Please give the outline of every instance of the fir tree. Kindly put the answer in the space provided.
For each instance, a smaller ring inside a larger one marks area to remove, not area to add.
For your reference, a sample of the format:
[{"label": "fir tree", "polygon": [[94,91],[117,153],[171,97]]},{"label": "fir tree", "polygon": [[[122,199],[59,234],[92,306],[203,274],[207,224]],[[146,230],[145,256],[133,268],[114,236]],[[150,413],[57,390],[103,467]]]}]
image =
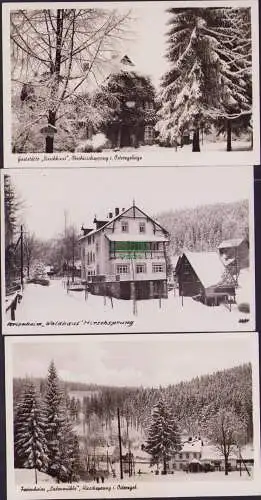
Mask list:
[{"label": "fir tree", "polygon": [[46,432],[48,450],[49,466],[49,474],[57,478],[58,481],[67,482],[73,480],[77,475],[77,468],[78,458],[76,452],[76,443],[77,437],[73,434],[71,422],[69,418],[68,411],[66,407],[66,397],[62,390],[55,366],[52,361],[49,368],[48,374],[45,398],[45,403],[47,419]]},{"label": "fir tree", "polygon": [[165,403],[161,399],[154,407],[153,409],[151,425],[150,425],[146,447],[147,452],[152,455],[151,462],[152,465],[162,463],[163,467],[163,474],[167,474],[168,464],[170,459],[180,448],[180,437],[177,426],[172,413]]},{"label": "fir tree", "polygon": [[60,384],[55,366],[53,362],[51,362],[48,373],[45,397],[45,404],[47,421],[46,424],[46,433],[48,450],[49,466],[48,471],[50,475],[57,477],[60,469],[60,448],[62,436],[63,435],[64,417],[62,402],[62,392],[60,386]]},{"label": "fir tree", "polygon": [[207,129],[219,120],[225,121],[230,128],[231,120],[244,118],[248,120],[251,115],[251,84],[250,80],[251,66],[251,37],[249,33],[249,9],[213,8],[201,8],[169,9],[170,14],[167,57],[170,63],[170,70],[164,75],[162,83],[162,90],[160,98],[161,104],[157,126],[160,141],[171,146],[177,144],[187,130],[193,130],[193,151],[200,151],[199,136],[200,129]]},{"label": "fir tree", "polygon": [[15,466],[17,467],[33,469],[35,470],[35,481],[37,484],[37,471],[46,471],[48,462],[47,449],[47,444],[45,434],[45,426],[46,424],[43,409],[33,383],[30,382],[26,384],[22,398],[18,405],[14,421],[14,434]]}]

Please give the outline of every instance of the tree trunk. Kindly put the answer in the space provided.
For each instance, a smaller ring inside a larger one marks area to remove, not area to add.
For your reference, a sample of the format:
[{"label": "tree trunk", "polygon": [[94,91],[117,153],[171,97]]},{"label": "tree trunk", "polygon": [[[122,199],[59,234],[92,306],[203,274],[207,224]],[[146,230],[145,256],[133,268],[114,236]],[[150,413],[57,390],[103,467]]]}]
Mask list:
[{"label": "tree trunk", "polygon": [[[46,147],[45,152],[48,153],[53,153],[54,136],[46,136]],[[56,113],[53,111],[49,110],[48,123],[49,124],[53,126],[55,126],[56,120]]]},{"label": "tree trunk", "polygon": [[228,475],[229,470],[228,457],[226,456],[224,457],[225,461],[224,459],[225,465],[225,475]]},{"label": "tree trunk", "polygon": [[193,134],[192,151],[193,152],[200,152],[200,137],[199,128],[198,128],[194,130]]},{"label": "tree trunk", "polygon": [[34,470],[35,474],[35,484],[37,484],[37,471],[36,466]]},{"label": "tree trunk", "polygon": [[167,462],[165,456],[163,459],[163,475],[166,475],[167,473]]},{"label": "tree trunk", "polygon": [[231,120],[228,119],[227,122],[227,150],[228,152],[232,151],[232,133]]}]

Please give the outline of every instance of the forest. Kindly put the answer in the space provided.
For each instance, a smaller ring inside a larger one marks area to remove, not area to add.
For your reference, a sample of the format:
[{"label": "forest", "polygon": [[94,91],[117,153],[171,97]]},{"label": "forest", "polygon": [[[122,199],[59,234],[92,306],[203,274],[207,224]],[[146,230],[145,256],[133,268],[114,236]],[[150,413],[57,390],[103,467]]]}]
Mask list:
[{"label": "forest", "polygon": [[[153,407],[161,400],[166,402],[174,414],[176,423],[182,433],[185,429],[190,436],[206,435],[209,421],[221,410],[232,411],[240,422],[244,422],[246,429],[245,442],[250,442],[253,438],[252,407],[252,373],[251,364],[246,364],[194,378],[189,381],[182,381],[176,384],[171,384],[166,387],[154,387],[146,388],[101,386],[93,384],[74,383],[61,381],[60,386],[65,398],[67,410],[72,423],[77,423],[83,418],[87,428],[92,429],[93,419],[97,420],[104,429],[112,429],[112,424],[117,414],[117,408],[120,408],[121,416],[125,421],[127,430],[134,429],[144,435],[149,430]],[[16,416],[19,407],[26,381],[25,379],[13,379],[14,412]],[[49,379],[35,379],[31,381],[38,388],[40,397],[44,398],[48,390]],[[100,435],[99,440],[100,444],[104,443],[105,439]]]},{"label": "forest", "polygon": [[181,253],[184,249],[190,251],[215,251],[220,243],[225,239],[249,237],[249,209],[247,200],[243,200],[238,202],[228,203],[220,203],[198,206],[194,208],[179,209],[157,214],[156,219],[170,234],[170,254],[177,255]]}]

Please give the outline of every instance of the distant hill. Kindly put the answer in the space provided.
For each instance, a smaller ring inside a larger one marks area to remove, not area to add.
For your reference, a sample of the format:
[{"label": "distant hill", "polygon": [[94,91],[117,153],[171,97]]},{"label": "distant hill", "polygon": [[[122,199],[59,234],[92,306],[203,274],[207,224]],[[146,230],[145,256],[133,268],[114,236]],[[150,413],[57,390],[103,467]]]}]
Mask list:
[{"label": "distant hill", "polygon": [[195,208],[182,209],[159,213],[155,216],[158,222],[169,231],[171,236],[170,247],[171,253],[176,255],[180,253],[184,250],[197,251],[210,251],[216,249],[222,240],[231,238],[248,236],[249,232],[249,209],[247,199],[242,201],[230,203],[219,203],[199,206]]}]

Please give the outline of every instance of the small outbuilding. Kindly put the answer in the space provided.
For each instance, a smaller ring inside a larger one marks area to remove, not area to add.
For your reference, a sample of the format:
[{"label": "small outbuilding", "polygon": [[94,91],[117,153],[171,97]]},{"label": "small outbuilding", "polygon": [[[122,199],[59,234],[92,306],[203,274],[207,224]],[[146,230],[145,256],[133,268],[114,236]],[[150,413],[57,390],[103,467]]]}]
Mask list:
[{"label": "small outbuilding", "polygon": [[175,272],[178,282],[179,292],[180,296],[189,296],[201,301],[207,305],[218,305],[223,302],[235,301],[235,292],[236,282],[233,276],[224,265],[217,252],[186,252],[181,255],[177,262]]}]

